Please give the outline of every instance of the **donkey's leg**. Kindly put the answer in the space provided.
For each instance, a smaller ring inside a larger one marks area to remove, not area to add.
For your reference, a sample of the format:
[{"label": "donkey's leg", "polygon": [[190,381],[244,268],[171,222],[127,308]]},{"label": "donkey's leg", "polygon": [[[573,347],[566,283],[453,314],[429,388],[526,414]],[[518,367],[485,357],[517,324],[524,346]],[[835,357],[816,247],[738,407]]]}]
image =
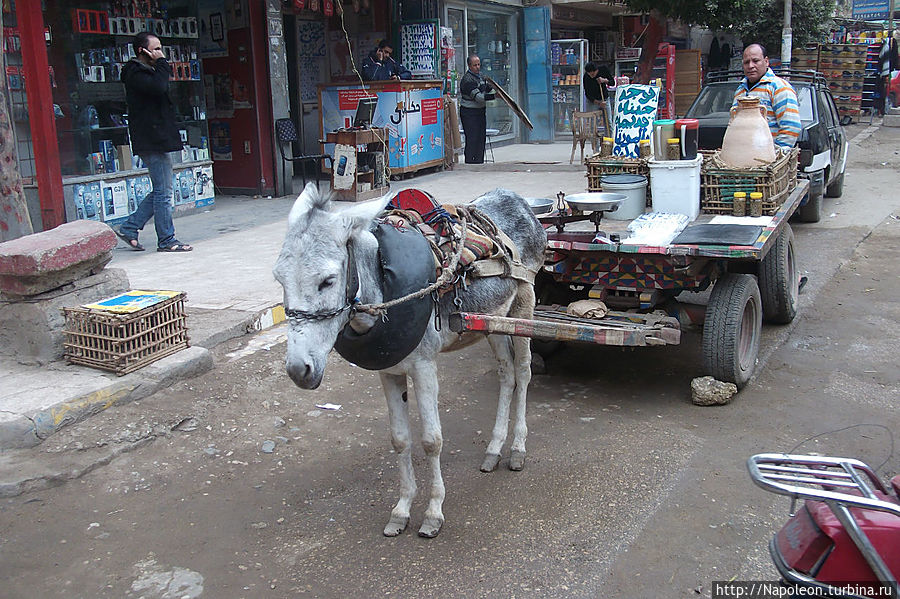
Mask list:
[{"label": "donkey's leg", "polygon": [[499,462],[501,449],[506,440],[508,433],[510,404],[515,385],[513,351],[509,336],[501,335],[489,335],[488,340],[498,362],[498,375],[500,386],[498,405],[491,440],[486,450],[484,459],[480,469],[484,472],[491,472],[496,468]]},{"label": "donkey's leg", "polygon": [[393,447],[398,454],[400,474],[400,498],[392,511],[390,520],[384,529],[384,536],[396,536],[405,529],[409,522],[410,506],[416,494],[416,485],[411,456],[411,448],[408,409],[406,376],[380,373],[381,381],[387,401],[391,430],[391,439]]},{"label": "donkey's leg", "polygon": [[[515,388],[516,414],[509,466],[510,470],[518,471],[524,469],[525,457],[525,446],[527,434],[526,409],[527,390],[531,379],[531,350],[530,339],[525,337],[515,337],[512,342],[513,346],[515,366]],[[529,284],[519,284],[517,291],[517,295],[510,312],[512,317],[528,319],[533,318],[535,303],[534,286]]]},{"label": "donkey's leg", "polygon": [[510,470],[519,471],[524,468],[526,451],[525,446],[527,434],[526,413],[526,404],[527,392],[531,377],[531,359],[530,338],[516,337],[513,340],[515,359],[515,388],[516,414],[509,466]]},{"label": "donkey's leg", "polygon": [[438,406],[438,391],[437,368],[433,360],[420,360],[415,364],[410,373],[416,394],[416,399],[419,407],[422,424],[422,438],[424,450],[432,471],[432,481],[428,507],[426,511],[424,520],[419,530],[419,536],[431,538],[437,536],[444,521],[442,506],[445,495],[445,490],[441,472],[440,457],[442,446],[442,436]]}]

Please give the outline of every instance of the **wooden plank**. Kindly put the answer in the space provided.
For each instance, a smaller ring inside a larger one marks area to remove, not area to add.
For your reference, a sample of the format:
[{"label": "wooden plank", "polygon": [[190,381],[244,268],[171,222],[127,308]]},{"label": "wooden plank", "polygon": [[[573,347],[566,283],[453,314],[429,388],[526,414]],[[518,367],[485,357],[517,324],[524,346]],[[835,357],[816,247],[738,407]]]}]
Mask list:
[{"label": "wooden plank", "polygon": [[450,314],[449,327],[455,332],[479,332],[487,334],[501,334],[553,341],[580,342],[603,345],[626,346],[649,346],[672,345],[680,343],[681,330],[663,326],[652,327],[636,324],[631,327],[617,327],[605,326],[602,320],[578,319],[578,322],[566,322],[543,320],[538,316],[533,320],[461,312]]}]

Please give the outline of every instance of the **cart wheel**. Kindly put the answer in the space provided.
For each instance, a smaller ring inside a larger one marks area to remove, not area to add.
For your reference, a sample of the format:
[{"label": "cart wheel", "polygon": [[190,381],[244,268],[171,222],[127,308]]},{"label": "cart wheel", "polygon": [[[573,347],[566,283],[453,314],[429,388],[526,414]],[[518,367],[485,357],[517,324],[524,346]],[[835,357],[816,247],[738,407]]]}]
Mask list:
[{"label": "cart wheel", "polygon": [[755,278],[751,275],[728,273],[718,279],[714,285],[706,311],[702,340],[703,357],[705,370],[718,380],[735,383],[739,389],[747,383],[754,371],[760,342],[762,319],[761,298]]},{"label": "cart wheel", "polygon": [[758,271],[760,292],[762,299],[763,316],[766,322],[778,324],[789,324],[796,316],[799,291],[799,279],[796,268],[794,246],[794,235],[789,224],[779,235],[773,246],[760,263]]}]

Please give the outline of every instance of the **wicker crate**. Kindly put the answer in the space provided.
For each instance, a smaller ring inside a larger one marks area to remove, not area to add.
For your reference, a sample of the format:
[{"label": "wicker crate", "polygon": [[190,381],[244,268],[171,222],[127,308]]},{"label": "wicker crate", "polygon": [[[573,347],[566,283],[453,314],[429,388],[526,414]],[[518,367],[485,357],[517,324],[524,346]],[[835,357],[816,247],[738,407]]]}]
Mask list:
[{"label": "wicker crate", "polygon": [[650,204],[649,168],[645,159],[637,158],[622,158],[593,156],[586,159],[588,185],[587,192],[603,191],[599,180],[602,176],[614,174],[635,174],[647,177],[648,183],[646,192],[649,206]]},{"label": "wicker crate", "polygon": [[763,215],[773,216],[796,185],[799,149],[793,148],[766,167],[737,169],[722,168],[718,165],[715,153],[704,153],[704,160],[701,172],[701,207],[703,212],[715,214],[732,214],[733,210],[732,206],[734,192],[746,192],[748,197],[751,192],[761,192],[763,196]]},{"label": "wicker crate", "polygon": [[[180,292],[130,292],[97,304],[63,309],[66,321],[64,332],[65,359],[70,363],[83,365],[114,372],[120,376],[126,374],[189,346],[186,328],[184,302],[187,294]],[[145,297],[154,293],[168,296],[153,304],[130,312],[112,311],[96,307],[106,302],[131,298],[143,293]]]}]

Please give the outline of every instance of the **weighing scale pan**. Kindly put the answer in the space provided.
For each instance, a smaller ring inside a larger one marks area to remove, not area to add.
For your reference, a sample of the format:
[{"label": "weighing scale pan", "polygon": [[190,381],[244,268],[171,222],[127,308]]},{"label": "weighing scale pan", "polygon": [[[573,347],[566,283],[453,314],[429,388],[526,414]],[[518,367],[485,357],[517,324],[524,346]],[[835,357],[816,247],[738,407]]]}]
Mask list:
[{"label": "weighing scale pan", "polygon": [[546,214],[552,211],[554,207],[555,201],[551,199],[543,198],[526,198],[526,201],[535,215],[539,215]]},{"label": "weighing scale pan", "polygon": [[607,192],[589,192],[585,193],[575,194],[565,197],[565,201],[571,208],[585,212],[614,211],[628,197],[624,194]]}]

